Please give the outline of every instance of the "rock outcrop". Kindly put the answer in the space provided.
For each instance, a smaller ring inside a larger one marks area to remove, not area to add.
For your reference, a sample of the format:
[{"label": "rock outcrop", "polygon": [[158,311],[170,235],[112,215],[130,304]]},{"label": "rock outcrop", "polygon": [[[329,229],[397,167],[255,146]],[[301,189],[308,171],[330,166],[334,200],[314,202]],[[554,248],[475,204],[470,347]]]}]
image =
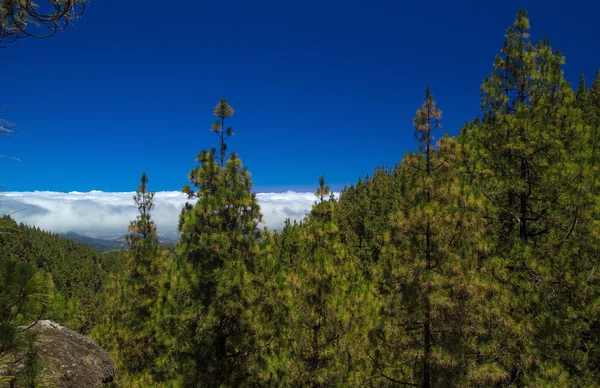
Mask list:
[{"label": "rock outcrop", "polygon": [[106,352],[96,342],[89,338],[72,331],[67,328],[49,320],[41,320],[27,331],[35,335],[34,348],[38,358],[41,369],[40,374],[45,385],[60,387],[85,387],[94,388],[113,381],[115,372],[113,361]]}]

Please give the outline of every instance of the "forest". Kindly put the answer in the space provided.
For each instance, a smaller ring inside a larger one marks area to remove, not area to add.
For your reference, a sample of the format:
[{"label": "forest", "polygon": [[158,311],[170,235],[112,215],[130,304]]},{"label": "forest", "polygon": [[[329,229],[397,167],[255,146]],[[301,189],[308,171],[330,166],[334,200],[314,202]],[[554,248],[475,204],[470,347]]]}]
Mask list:
[{"label": "forest", "polygon": [[[429,87],[415,99],[414,134],[418,146],[391,168],[382,167],[334,195],[323,176],[315,180],[315,203],[301,223],[288,221],[280,231],[265,229],[250,174],[237,153],[228,151],[235,132],[226,124],[235,111],[224,98],[214,108],[215,146],[200,151],[182,189],[190,199],[179,215],[180,239],[174,249],[166,249],[158,243],[151,178],[142,172],[133,201],[140,212],[126,234],[127,249],[99,253],[92,248],[4,217],[0,226],[0,383],[43,386],[27,336],[19,328],[45,317],[95,339],[114,359],[117,371],[114,387],[245,387],[254,386],[331,387],[600,387],[600,70],[589,83],[582,74],[575,88],[564,77],[565,57],[546,39],[531,41],[527,11],[519,10],[489,73],[481,86],[481,113],[451,137],[442,131],[444,101],[437,101]],[[11,375],[10,362],[29,357],[31,368]]]}]

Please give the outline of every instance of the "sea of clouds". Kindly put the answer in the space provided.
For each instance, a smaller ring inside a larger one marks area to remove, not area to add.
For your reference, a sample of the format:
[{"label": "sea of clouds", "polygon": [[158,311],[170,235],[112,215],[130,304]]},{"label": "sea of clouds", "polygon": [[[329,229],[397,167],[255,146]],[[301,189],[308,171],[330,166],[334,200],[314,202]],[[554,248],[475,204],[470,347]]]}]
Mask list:
[{"label": "sea of clouds", "polygon": [[[134,192],[104,192],[100,191],[63,193],[59,192],[36,191],[34,192],[0,192],[0,214],[10,214],[16,220],[41,229],[58,233],[73,231],[79,233],[111,234],[126,233],[129,222],[138,214],[133,199]],[[308,193],[288,191],[280,193],[256,193],[262,211],[264,224],[270,229],[281,229],[286,219],[301,220],[310,210],[316,198],[313,193]],[[173,191],[156,192],[154,199],[155,206],[152,215],[157,224],[159,233],[171,232],[176,230],[180,211],[184,204],[189,201],[184,193]]]}]

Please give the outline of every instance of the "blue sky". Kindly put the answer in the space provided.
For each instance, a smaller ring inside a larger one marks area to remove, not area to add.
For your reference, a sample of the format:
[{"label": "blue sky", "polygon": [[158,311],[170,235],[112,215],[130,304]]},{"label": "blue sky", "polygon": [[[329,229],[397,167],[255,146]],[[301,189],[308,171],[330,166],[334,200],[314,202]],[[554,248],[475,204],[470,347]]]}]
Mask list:
[{"label": "blue sky", "polygon": [[237,135],[229,143],[251,170],[257,191],[314,190],[321,173],[335,189],[353,182],[382,165],[393,166],[406,151],[414,149],[412,119],[423,98],[425,86],[430,85],[442,111],[444,130],[455,136],[462,124],[479,114],[479,88],[502,44],[504,31],[512,22],[518,7],[528,8],[534,41],[545,35],[567,56],[566,75],[573,83],[583,71],[591,82],[596,67],[600,67],[599,27],[597,22],[600,6],[595,0],[580,1],[424,2],[332,0],[274,1],[180,1],[178,6],[159,0],[91,0],[85,14],[64,32],[45,40],[24,40],[0,50],[3,79],[0,107],[12,106],[4,117],[20,125],[17,137],[0,139],[0,153],[20,157],[21,162],[1,160],[0,184],[10,191],[48,190],[53,191],[134,191],[142,171],[147,171],[153,191],[178,190],[184,183],[198,151],[218,144],[209,129],[213,121],[212,108],[221,97],[226,97],[237,112],[229,122]]}]

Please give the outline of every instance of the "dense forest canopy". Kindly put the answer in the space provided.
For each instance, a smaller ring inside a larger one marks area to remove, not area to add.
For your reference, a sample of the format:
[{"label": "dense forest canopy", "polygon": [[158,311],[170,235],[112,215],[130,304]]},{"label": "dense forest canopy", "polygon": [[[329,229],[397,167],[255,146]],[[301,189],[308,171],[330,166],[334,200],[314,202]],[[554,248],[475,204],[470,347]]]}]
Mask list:
[{"label": "dense forest canopy", "polygon": [[181,211],[178,226],[181,238],[172,252],[159,245],[152,213],[154,201],[150,177],[143,173],[133,200],[139,212],[126,235],[127,249],[103,253],[4,217],[0,233],[0,371],[5,381],[34,385],[41,381],[33,369],[11,374],[10,364],[14,358],[34,353],[16,328],[46,316],[94,338],[113,356],[118,370],[116,385],[129,387],[346,386],[366,387],[527,386],[600,386],[600,154],[600,71],[590,84],[582,75],[575,89],[563,78],[564,56],[545,39],[535,43],[530,39],[528,14],[520,9],[481,88],[481,115],[464,125],[456,138],[442,133],[444,100],[438,103],[429,87],[415,99],[414,135],[419,145],[392,168],[380,168],[335,196],[321,175],[312,209],[300,223],[288,221],[280,232],[261,227],[262,215],[248,170],[227,143],[234,133],[226,124],[235,111],[224,98],[214,108],[217,147],[201,150],[183,188],[191,201]]}]

